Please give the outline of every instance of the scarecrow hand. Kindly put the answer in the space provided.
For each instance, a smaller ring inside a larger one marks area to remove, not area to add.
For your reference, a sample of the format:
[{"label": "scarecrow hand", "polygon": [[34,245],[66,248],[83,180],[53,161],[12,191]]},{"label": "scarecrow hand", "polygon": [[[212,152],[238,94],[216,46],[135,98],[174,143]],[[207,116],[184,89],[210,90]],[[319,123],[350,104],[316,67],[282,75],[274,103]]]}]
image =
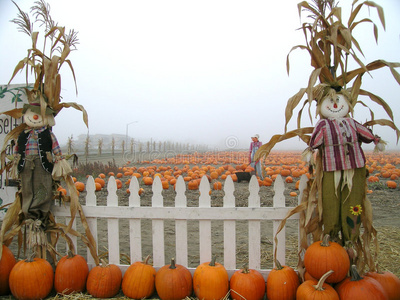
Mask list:
[{"label": "scarecrow hand", "polygon": [[21,155],[19,154],[14,154],[10,171],[10,178],[14,179],[18,179],[19,178],[18,169],[18,163],[20,159]]},{"label": "scarecrow hand", "polygon": [[55,158],[55,161],[53,169],[52,176],[54,180],[59,180],[60,178],[64,178],[68,175],[72,173],[72,170],[69,164],[64,157],[65,156],[59,155],[58,154]]},{"label": "scarecrow hand", "polygon": [[302,161],[309,163],[312,161],[312,157],[313,153],[311,148],[309,147],[307,148],[303,151],[301,157],[302,155]]},{"label": "scarecrow hand", "polygon": [[386,142],[381,139],[380,139],[378,143],[375,145],[374,152],[378,152],[378,151],[382,152],[385,151],[385,147],[387,144],[387,142]]}]

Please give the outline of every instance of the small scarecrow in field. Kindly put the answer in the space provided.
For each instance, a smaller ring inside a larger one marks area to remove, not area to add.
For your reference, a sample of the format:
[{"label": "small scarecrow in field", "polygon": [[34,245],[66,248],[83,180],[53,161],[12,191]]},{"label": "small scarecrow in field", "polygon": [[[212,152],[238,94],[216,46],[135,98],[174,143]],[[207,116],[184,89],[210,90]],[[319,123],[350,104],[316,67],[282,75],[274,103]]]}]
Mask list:
[{"label": "small scarecrow in field", "polygon": [[[300,212],[300,228],[301,248],[305,250],[308,246],[307,235],[312,234],[314,241],[321,240],[324,234],[328,234],[336,241],[346,247],[358,269],[362,271],[367,265],[371,271],[375,270],[375,263],[370,250],[371,242],[374,242],[377,251],[376,231],[372,225],[372,207],[366,196],[367,173],[365,167],[365,158],[360,144],[374,142],[376,150],[384,150],[385,142],[373,134],[370,125],[385,125],[394,129],[399,139],[400,132],[394,123],[391,108],[383,99],[361,88],[362,76],[370,71],[384,67],[389,67],[396,80],[400,85],[400,77],[395,68],[400,67],[400,63],[391,63],[381,60],[365,65],[358,58],[352,46],[362,53],[352,32],[356,26],[364,22],[373,22],[367,18],[360,22],[354,22],[363,5],[376,8],[383,26],[384,22],[383,9],[375,3],[366,1],[358,5],[354,0],[347,28],[341,22],[341,8],[336,5],[334,0],[315,0],[313,4],[304,1],[298,4],[299,12],[303,9],[311,14],[312,23],[303,23],[302,27],[307,43],[293,47],[291,51],[300,48],[308,51],[311,57],[311,64],[314,69],[310,75],[308,87],[302,89],[288,100],[285,113],[285,134],[273,136],[270,141],[262,146],[256,154],[256,158],[267,156],[276,143],[297,136],[309,146],[303,153],[303,159],[310,163],[310,172],[312,176],[308,183],[307,189],[303,191],[302,203],[290,212],[282,222],[277,233],[281,230],[290,216]],[[354,107],[359,103],[369,107],[358,99],[359,96],[366,96],[383,107],[390,119],[374,120],[371,109],[371,121],[361,124],[352,118]],[[315,127],[301,127],[300,123],[303,110],[308,103],[309,107],[316,101],[316,113],[320,118]],[[305,95],[306,99],[298,114],[298,128],[290,132],[286,129],[295,109]],[[347,71],[349,56],[353,57],[360,67],[351,71]],[[298,269],[302,274],[303,266],[300,258]],[[363,226],[363,233],[360,237],[360,226]],[[286,67],[289,71],[289,59]],[[351,81],[352,87],[348,86]]]},{"label": "small scarecrow in field", "polygon": [[[23,226],[27,226],[28,236],[27,243],[38,257],[45,257],[48,250],[55,262],[55,253],[54,246],[60,235],[67,240],[70,250],[74,252],[73,245],[67,233],[79,236],[86,242],[92,253],[93,257],[97,258],[94,240],[88,227],[86,231],[87,239],[71,229],[76,212],[79,212],[83,223],[85,220],[71,174],[71,167],[62,154],[57,140],[51,129],[55,124],[55,116],[64,108],[72,107],[82,111],[85,124],[88,124],[86,110],[80,104],[68,102],[61,102],[61,76],[58,72],[64,63],[68,64],[75,78],[71,62],[67,58],[70,52],[75,49],[78,42],[77,33],[73,30],[66,33],[64,28],[53,21],[50,15],[50,8],[44,1],[40,0],[31,9],[38,23],[45,28],[44,49],[50,49],[48,56],[37,48],[37,44],[39,33],[33,30],[33,24],[30,20],[29,15],[21,10],[14,2],[19,11],[18,17],[11,21],[18,25],[19,30],[29,35],[32,41],[32,48],[28,50],[28,56],[18,63],[11,78],[10,83],[17,73],[26,67],[27,77],[29,69],[33,71],[34,79],[33,88],[25,88],[28,101],[22,108],[16,108],[2,113],[13,117],[17,119],[23,116],[23,123],[14,129],[6,136],[1,154],[2,172],[6,170],[9,177],[20,179],[20,188],[16,195],[16,199],[8,209],[1,226],[0,239],[1,244],[9,245],[16,234],[19,234]],[[61,180],[65,181],[69,194],[61,196],[63,200],[70,202],[71,214],[71,220],[68,226],[56,223],[50,209],[54,199],[55,186]],[[15,143],[14,156],[6,157],[6,150],[10,148]]]}]

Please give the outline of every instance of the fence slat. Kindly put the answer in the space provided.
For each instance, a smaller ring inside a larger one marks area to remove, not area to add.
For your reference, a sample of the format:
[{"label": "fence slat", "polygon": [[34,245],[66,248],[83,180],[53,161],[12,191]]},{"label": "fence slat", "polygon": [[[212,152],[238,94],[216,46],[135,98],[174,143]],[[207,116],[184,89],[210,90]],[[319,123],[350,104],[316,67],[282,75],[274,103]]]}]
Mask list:
[{"label": "fence slat", "polygon": [[[130,257],[131,263],[138,261],[142,261],[142,249],[141,226],[141,218],[129,218],[130,244]],[[135,208],[140,207],[139,184],[137,178],[133,175],[129,186],[130,191],[129,202],[129,207]]]},{"label": "fence slat", "polygon": [[[249,220],[248,226],[249,230],[249,268],[256,269],[261,269],[261,226],[260,221]],[[257,178],[254,174],[251,179],[249,184],[249,188],[250,194],[248,200],[248,206],[256,209],[260,208],[260,198],[259,193],[260,189]]]},{"label": "fence slat", "polygon": [[[187,220],[175,220],[176,244],[176,262],[188,268],[188,241],[187,224]],[[185,183],[182,176],[179,176],[177,180],[176,186],[176,190],[175,207],[187,207],[187,199],[185,194],[186,188]]]},{"label": "fence slat", "polygon": [[[111,218],[107,220],[108,224],[108,239],[109,245],[116,245],[108,249],[109,263],[114,264],[120,264],[120,254],[119,231],[119,219],[115,218]],[[107,199],[107,207],[118,207],[118,197],[116,193],[117,189],[117,185],[114,177],[112,176],[108,179],[107,190],[108,194]]]},{"label": "fence slat", "polygon": [[[95,192],[95,184],[94,180],[92,176],[89,176],[86,183],[86,192],[87,192],[85,200],[86,200],[86,207],[89,207],[88,208],[97,206],[97,200]],[[87,217],[87,222],[90,230],[94,238],[96,243],[97,250],[98,252],[98,237],[97,222],[97,218],[95,217]],[[87,260],[89,265],[94,266],[95,266],[95,262],[94,259],[90,253],[89,248],[87,248]]]},{"label": "fence slat", "polygon": [[[224,264],[225,268],[230,269],[236,269],[236,221],[232,220],[225,220],[224,223]],[[223,199],[223,207],[227,208],[227,207],[231,208],[235,208],[234,186],[233,181],[231,176],[228,176],[225,181],[224,185],[224,189],[225,195]]]},{"label": "fence slat", "polygon": [[[200,250],[200,263],[211,261],[212,254],[211,233],[211,220],[199,220]],[[211,207],[211,198],[209,194],[210,186],[207,177],[203,176],[201,180],[199,189],[200,193],[199,202],[199,207],[207,208]]]},{"label": "fence slat", "polygon": [[[284,186],[284,182],[281,175],[278,175],[275,180],[274,185],[274,191],[275,193],[273,199],[273,207],[276,208],[281,207],[285,207]],[[276,259],[283,265],[284,265],[286,261],[285,257],[286,241],[286,231],[284,227],[277,236],[278,241],[277,250],[277,255]],[[281,222],[280,218],[273,221],[273,231],[274,237]],[[275,250],[276,244],[274,239],[273,246]]]},{"label": "fence slat", "polygon": [[[164,240],[164,220],[159,219],[152,220],[153,244],[153,261],[155,266],[161,266],[165,265],[165,258],[164,251],[165,247]],[[153,183],[152,189],[153,193],[152,200],[152,207],[155,208],[159,207],[163,207],[162,186],[160,177],[156,176]]]}]

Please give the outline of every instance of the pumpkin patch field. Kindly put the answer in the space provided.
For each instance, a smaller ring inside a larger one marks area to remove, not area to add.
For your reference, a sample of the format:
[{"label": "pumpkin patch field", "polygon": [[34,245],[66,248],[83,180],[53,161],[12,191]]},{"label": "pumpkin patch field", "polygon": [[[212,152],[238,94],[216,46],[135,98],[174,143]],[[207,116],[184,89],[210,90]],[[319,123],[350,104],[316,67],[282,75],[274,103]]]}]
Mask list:
[{"label": "pumpkin patch field", "polygon": [[[116,179],[118,199],[121,204],[129,202],[129,183],[133,175],[137,178],[140,186],[140,201],[142,206],[151,206],[152,196],[152,183],[155,177],[160,177],[163,189],[162,193],[165,206],[173,205],[176,194],[174,188],[178,177],[182,176],[186,185],[187,206],[197,206],[199,197],[199,185],[202,177],[206,176],[210,183],[211,207],[223,206],[224,184],[227,176],[233,176],[236,206],[248,206],[249,185],[247,181],[238,182],[235,173],[244,171],[254,172],[248,165],[248,151],[222,152],[193,153],[165,158],[132,160],[128,161],[122,157],[103,156],[85,163],[80,163],[74,170],[74,177],[81,204],[85,205],[86,188],[86,179],[89,174],[95,178],[96,186],[96,196],[98,205],[107,205],[107,181],[112,175]],[[378,262],[380,271],[389,271],[400,278],[400,202],[400,152],[387,152],[377,154],[366,152],[368,174],[367,179],[367,192],[373,208],[373,224],[377,231],[380,250]],[[112,271],[106,268],[106,264],[88,276],[87,286],[85,291],[75,295],[55,295],[54,291],[45,299],[92,299],[99,295],[108,295],[115,294],[113,299],[128,299],[127,294],[134,298],[162,299],[157,293],[157,286],[164,299],[175,299],[173,294],[179,290],[171,288],[172,283],[165,282],[174,275],[187,283],[178,294],[177,298],[195,299],[197,295],[209,296],[203,291],[197,291],[201,285],[211,284],[199,278],[192,282],[184,268],[173,261],[173,250],[166,254],[168,264],[160,275],[144,262],[150,259],[143,257],[143,262],[132,264],[127,278],[116,277],[122,286],[117,294],[99,290],[98,281]],[[301,151],[272,151],[268,157],[262,162],[264,178],[258,180],[261,206],[272,206],[274,192],[273,187],[275,178],[280,174],[285,182],[286,206],[297,206],[298,182],[303,174],[308,175],[309,168],[301,159]],[[213,286],[208,288],[218,290],[225,295],[230,286],[224,278],[223,257],[217,253],[223,253],[223,234],[217,234],[212,237],[213,249],[217,254],[217,264],[221,273],[218,277],[221,282],[218,288]],[[297,264],[297,238],[290,234],[296,231],[297,222],[287,223],[286,260],[285,265],[296,268]],[[139,291],[130,289],[129,281],[134,280],[135,269],[148,269],[149,277],[155,277],[154,290],[145,291],[148,281],[142,283],[143,294],[133,295]],[[241,231],[238,221],[237,238],[237,261],[248,262],[248,244],[240,244],[240,234],[247,235],[247,230]],[[193,251],[188,257],[190,266],[198,266],[211,275],[209,263],[199,261],[198,252]],[[241,280],[233,280],[235,286],[247,281],[246,277],[260,281],[259,275],[255,274],[257,270],[245,270],[234,276],[241,276]],[[273,268],[272,251],[262,251],[262,268]],[[106,241],[107,233],[98,240],[99,255],[106,261],[107,257]],[[176,236],[165,234],[165,251],[173,249]],[[142,221],[142,236],[152,235],[151,222]],[[187,238],[190,244],[198,251],[198,232]],[[130,233],[125,223],[120,222],[120,240]],[[143,243],[143,252],[145,256],[152,253],[151,244]],[[272,240],[262,237],[261,242],[272,248]],[[120,251],[129,262],[128,250],[121,247]],[[9,246],[16,256],[16,241]],[[234,299],[245,299],[231,292],[230,297]],[[106,231],[107,221],[99,222],[97,226],[104,226]],[[0,299],[16,299],[10,295],[4,295]],[[255,293],[249,293],[249,299],[255,299]],[[78,253],[85,247],[78,244]],[[260,290],[261,295],[267,295],[268,291]],[[169,228],[167,221],[164,229],[168,232]],[[61,247],[60,253],[67,253]],[[328,277],[325,284],[331,282]],[[93,296],[86,291],[92,291]],[[243,293],[247,292],[243,286]]]}]

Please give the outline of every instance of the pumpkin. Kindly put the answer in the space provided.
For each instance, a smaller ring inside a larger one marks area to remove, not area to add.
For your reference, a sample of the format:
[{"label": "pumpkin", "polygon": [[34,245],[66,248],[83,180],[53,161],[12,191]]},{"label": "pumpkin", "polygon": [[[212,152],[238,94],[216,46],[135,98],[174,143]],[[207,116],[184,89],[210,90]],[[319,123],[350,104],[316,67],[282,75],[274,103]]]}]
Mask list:
[{"label": "pumpkin", "polygon": [[102,259],[102,264],[94,267],[89,273],[86,284],[87,288],[87,292],[94,297],[99,298],[111,298],[118,294],[120,290],[121,286],[122,278],[122,273],[120,269],[117,265],[113,264],[108,264]]},{"label": "pumpkin", "polygon": [[383,300],[387,300],[389,299],[387,294],[384,290],[382,286],[378,281],[371,277],[366,276],[362,278],[359,274],[355,265],[352,265],[350,269],[350,276],[337,285],[336,284],[335,288],[339,295],[340,299],[353,299],[355,300],[360,299],[367,300],[365,299]]},{"label": "pumpkin", "polygon": [[52,267],[49,262],[42,258],[32,258],[32,257],[25,260],[22,260],[16,263],[10,274],[9,281],[10,289],[13,296],[19,300],[42,299],[49,295],[53,287],[54,277],[54,272]]},{"label": "pumpkin", "polygon": [[230,294],[232,299],[237,300],[260,300],[264,298],[266,287],[266,283],[263,277],[259,271],[252,269],[245,268],[235,271],[230,280]]},{"label": "pumpkin", "polygon": [[306,271],[314,278],[319,279],[326,273],[332,269],[334,273],[326,279],[326,283],[337,283],[343,280],[347,276],[350,265],[350,260],[347,251],[338,243],[329,241],[329,235],[325,235],[322,241],[315,242],[308,247],[304,256],[304,263]]},{"label": "pumpkin", "polygon": [[266,287],[268,300],[279,300],[283,299],[288,300],[296,300],[296,291],[299,285],[300,285],[300,281],[298,276],[294,269],[288,266],[282,266],[276,259],[276,267],[271,270],[267,278],[267,282]]},{"label": "pumpkin", "polygon": [[87,277],[89,272],[89,269],[86,260],[80,255],[74,255],[70,249],[67,255],[63,256],[59,261],[56,268],[55,272],[54,281],[54,287],[57,293],[61,294],[68,295],[75,292],[82,292],[85,290]]},{"label": "pumpkin", "polygon": [[77,181],[74,183],[76,188],[79,192],[83,192],[85,189],[85,184],[83,182]]},{"label": "pumpkin", "polygon": [[325,300],[339,300],[339,296],[334,288],[325,282],[326,278],[330,276],[334,272],[330,270],[320,278],[318,282],[314,280],[307,280],[302,283],[298,288],[296,294],[296,300],[310,300],[314,299]]},{"label": "pumpkin", "polygon": [[389,180],[386,182],[387,187],[393,189],[397,188],[397,183],[395,181]]},{"label": "pumpkin", "polygon": [[144,178],[142,179],[144,184],[147,185],[152,185],[153,183],[153,178],[148,176],[144,176],[146,177],[142,177]]},{"label": "pumpkin", "polygon": [[188,189],[191,190],[197,190],[199,188],[199,184],[197,180],[192,180],[188,182]]},{"label": "pumpkin", "polygon": [[378,281],[386,292],[389,298],[389,300],[393,300],[400,299],[400,280],[397,276],[392,273],[388,271],[381,272],[378,267],[376,272],[369,272],[364,275],[373,278]]},{"label": "pumpkin", "polygon": [[193,287],[196,297],[203,300],[209,300],[220,299],[224,298],[227,294],[229,290],[229,277],[227,272],[225,268],[222,264],[216,262],[216,257],[213,257],[211,261],[200,264],[195,270],[193,276]]},{"label": "pumpkin", "polygon": [[155,279],[155,284],[158,295],[161,300],[179,300],[184,299],[188,297],[192,294],[193,286],[192,280],[192,276],[189,270],[185,267],[181,265],[175,263],[175,259],[172,257],[170,265],[166,265],[162,267],[157,271]]},{"label": "pumpkin", "polygon": [[105,184],[105,180],[99,177],[98,177],[94,179],[95,183],[99,183],[101,186],[101,188],[104,188]]},{"label": "pumpkin", "polygon": [[10,273],[12,269],[16,263],[16,260],[12,252],[7,246],[3,245],[2,246],[2,254],[0,262],[0,295],[5,295],[9,294],[10,290],[9,285],[9,279]]},{"label": "pumpkin", "polygon": [[150,297],[154,293],[155,289],[155,281],[156,271],[152,265],[148,263],[150,256],[147,256],[143,262],[138,261],[129,266],[125,273],[123,277],[122,284],[122,290],[125,296],[135,299],[140,299]]},{"label": "pumpkin", "polygon": [[219,181],[215,181],[213,184],[214,191],[215,190],[222,190],[222,183]]}]

